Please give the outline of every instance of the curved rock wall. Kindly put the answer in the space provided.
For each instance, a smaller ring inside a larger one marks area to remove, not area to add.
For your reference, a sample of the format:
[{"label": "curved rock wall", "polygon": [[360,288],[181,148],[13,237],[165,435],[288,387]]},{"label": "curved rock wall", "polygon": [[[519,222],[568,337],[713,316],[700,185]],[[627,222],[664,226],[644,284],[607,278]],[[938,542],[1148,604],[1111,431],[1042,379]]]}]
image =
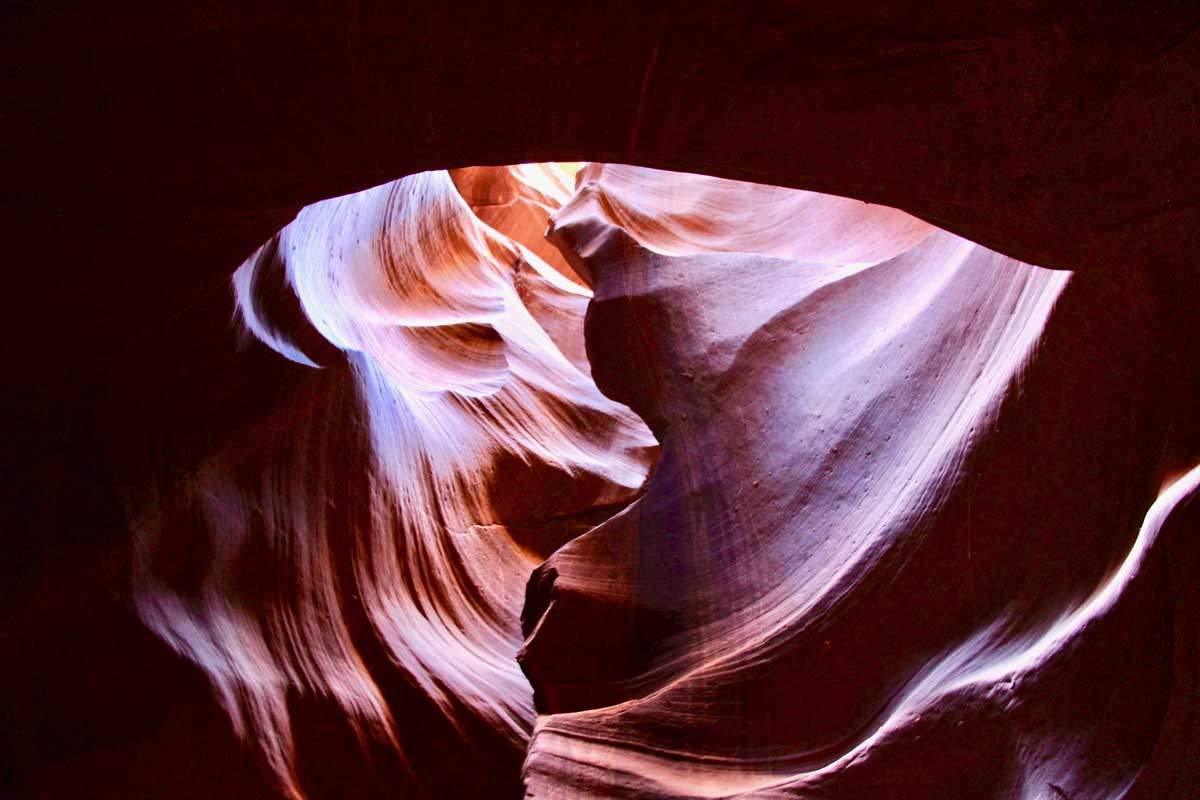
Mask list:
[{"label": "curved rock wall", "polygon": [[[290,793],[299,796],[289,698],[295,692],[331,699],[363,736],[393,741],[403,756],[406,740],[423,735],[392,713],[378,671],[401,674],[450,720],[473,715],[521,749],[533,723],[532,697],[514,658],[521,640],[518,623],[526,576],[565,538],[590,526],[589,518],[633,499],[657,445],[630,411],[604,397],[566,354],[579,350],[587,291],[556,272],[520,242],[479,221],[446,172],[431,172],[310,207],[234,275],[240,311],[250,333],[287,358],[316,367],[303,342],[322,341],[348,367],[320,389],[307,409],[282,413],[260,448],[233,447],[211,455],[168,493],[141,498],[137,512],[136,606],[147,624],[209,675],[239,734],[260,746]],[[189,558],[203,563],[181,575],[170,567]],[[514,200],[539,213],[534,194]],[[281,284],[262,280],[265,270],[285,276]],[[550,167],[530,169],[561,180]]]},{"label": "curved rock wall", "polygon": [[1111,302],[1140,290],[1136,278],[1048,270],[1018,262],[890,208],[817,193],[618,165],[586,164],[575,179],[555,164],[429,172],[309,207],[237,271],[233,284],[247,333],[311,372],[303,398],[280,406],[265,430],[209,454],[170,488],[133,494],[137,611],[156,633],[206,672],[239,734],[259,747],[287,794],[327,796],[308,771],[322,756],[306,742],[305,697],[343,716],[364,744],[408,765],[399,785],[438,796],[446,767],[421,762],[422,708],[452,724],[464,764],[490,774],[470,753],[481,735],[505,742],[494,791],[536,797],[1120,797],[1135,784],[1181,696],[1173,679],[1172,604],[1160,532],[1196,491],[1197,471],[1183,473],[1161,402],[1189,380],[1151,352],[1153,306]]}]

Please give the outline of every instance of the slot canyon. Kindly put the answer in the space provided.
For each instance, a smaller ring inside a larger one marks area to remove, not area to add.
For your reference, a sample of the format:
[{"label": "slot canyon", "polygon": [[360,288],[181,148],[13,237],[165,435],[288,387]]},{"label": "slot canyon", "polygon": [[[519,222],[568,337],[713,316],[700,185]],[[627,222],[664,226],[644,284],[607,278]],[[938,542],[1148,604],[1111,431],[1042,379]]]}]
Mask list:
[{"label": "slot canyon", "polygon": [[1200,8],[1190,4],[716,2],[466,6],[346,2],[271,7],[204,0],[174,9],[18,3],[6,28],[9,129],[6,511],[0,794],[36,798],[691,798],[1181,800],[1200,792],[1200,274],[1192,263],[1200,241]]}]

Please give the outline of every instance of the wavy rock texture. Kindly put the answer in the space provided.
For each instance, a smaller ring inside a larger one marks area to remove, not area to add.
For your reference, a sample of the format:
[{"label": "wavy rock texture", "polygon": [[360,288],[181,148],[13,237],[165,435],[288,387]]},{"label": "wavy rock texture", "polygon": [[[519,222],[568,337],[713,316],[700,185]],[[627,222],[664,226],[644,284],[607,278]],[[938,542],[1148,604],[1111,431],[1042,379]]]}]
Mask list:
[{"label": "wavy rock texture", "polygon": [[[209,459],[171,496],[146,499],[138,518],[137,607],[146,624],[207,672],[240,734],[257,742],[288,793],[299,796],[289,695],[298,692],[333,699],[363,737],[392,740],[403,755],[406,740],[424,735],[393,716],[378,673],[400,672],[453,721],[474,715],[521,749],[533,722],[532,694],[515,661],[522,590],[530,571],[560,543],[635,496],[656,444],[637,417],[604,396],[564,352],[579,360],[587,292],[547,266],[519,241],[548,200],[529,178],[564,200],[562,177],[553,167],[530,167],[498,175],[487,191],[503,191],[513,215],[481,223],[446,172],[421,173],[373,190],[311,206],[234,275],[239,307],[250,332],[284,356],[309,366],[338,354],[348,363],[344,382],[316,390],[339,400],[280,415],[258,453],[242,447]],[[198,552],[210,560],[198,574],[173,567]],[[455,175],[461,185],[484,191],[470,173]],[[370,664],[380,648],[387,658]]]},{"label": "wavy rock texture", "polygon": [[[341,796],[348,788],[304,778],[324,753],[304,743],[314,725],[305,697],[333,707],[365,744],[384,742],[383,760],[409,757],[410,775],[377,791],[445,795],[454,771],[491,775],[481,740],[502,740],[497,776],[478,796],[519,796],[519,761],[527,797],[1117,798],[1136,784],[1162,730],[1187,730],[1195,705],[1178,673],[1182,651],[1163,551],[1200,483],[1165,405],[1190,378],[1155,349],[1154,311],[1137,274],[1053,272],[1016,261],[886,206],[803,191],[617,165],[586,164],[579,173],[553,164],[430,172],[308,207],[233,277],[241,317],[252,337],[310,371],[290,400],[174,482],[128,497],[137,538],[136,605],[144,622],[208,675],[240,735],[255,742],[288,795]],[[460,763],[421,763],[430,718],[422,707],[459,731]]]},{"label": "wavy rock texture", "polygon": [[[1200,274],[1195,264],[1200,247],[1200,5],[1190,0],[1113,3],[794,0],[540,3],[271,3],[207,0],[147,5],[11,2],[6,9],[6,266],[3,524],[0,641],[7,678],[0,708],[0,795],[58,800],[63,797],[258,800],[275,794],[256,748],[239,744],[205,674],[140,622],[130,595],[131,534],[151,513],[163,517],[150,569],[192,611],[199,607],[216,540],[199,514],[198,475],[224,476],[255,499],[261,474],[327,439],[326,461],[367,463],[370,427],[349,358],[309,324],[278,259],[267,258],[257,284],[263,318],[321,370],[230,334],[229,275],[309,205],[432,169],[569,159],[650,166],[824,192],[896,208],[1025,263],[1075,271],[1019,383],[1034,393],[1007,393],[996,437],[1023,436],[1031,457],[1004,457],[949,497],[946,514],[960,512],[974,484],[1020,483],[1032,493],[1006,509],[969,504],[975,580],[1021,555],[1026,528],[1057,541],[1053,521],[1115,507],[1113,486],[1134,519],[1102,518],[1094,536],[1043,550],[1044,561],[1119,564],[1129,549],[1114,544],[1114,530],[1135,531],[1163,485],[1200,460]],[[308,797],[520,797],[525,742],[460,707],[449,718],[394,662],[355,596],[351,535],[330,537],[340,607],[355,651],[386,704],[413,770],[405,774],[389,742],[362,748],[340,704],[284,678],[297,781]],[[1193,799],[1200,766],[1199,504],[1180,502],[1150,549],[1169,577],[1139,609],[1129,635],[1153,625],[1171,642],[1170,678],[1138,687],[1144,705],[1167,701],[1164,723],[1128,800]],[[236,616],[259,621],[266,597],[292,603],[290,552],[251,532],[237,551]],[[1089,707],[1080,694],[1138,680],[1118,647],[1098,669],[1073,671],[1062,704]],[[364,469],[322,482],[332,499],[326,528],[344,533],[365,504]],[[985,511],[1012,524],[1014,549],[985,564],[973,546]],[[912,769],[935,769],[954,751],[936,747]],[[942,613],[932,589],[912,612]],[[1087,480],[1101,468],[1119,474],[1094,491]],[[1062,800],[1055,790],[1032,782],[1031,792]]]},{"label": "wavy rock texture", "polygon": [[533,797],[1122,797],[1154,747],[1171,686],[1170,602],[1158,538],[1163,522],[1200,481],[1195,469],[1154,500],[1168,429],[1088,423],[1117,396],[1144,403],[1151,370],[1137,352],[1138,310],[1098,323],[1078,313],[1120,288],[1022,264],[892,211],[838,198],[620,167],[592,167],[578,193],[556,217],[553,236],[596,291],[586,324],[597,385],[644,417],[664,444],[644,495],[619,515],[563,547],[536,571],[525,613],[527,640],[521,657],[542,711],[526,763],[526,784]]}]

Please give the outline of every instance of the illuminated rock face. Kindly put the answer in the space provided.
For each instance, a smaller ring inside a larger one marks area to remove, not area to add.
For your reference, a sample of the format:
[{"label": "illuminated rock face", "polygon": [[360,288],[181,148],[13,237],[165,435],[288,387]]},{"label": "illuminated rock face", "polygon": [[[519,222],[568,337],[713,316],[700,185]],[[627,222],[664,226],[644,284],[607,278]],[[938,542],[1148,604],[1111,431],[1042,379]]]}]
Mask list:
[{"label": "illuminated rock face", "polygon": [[[482,185],[471,171],[455,176],[467,194],[502,191],[513,215],[480,222],[445,171],[418,174],[376,189],[311,206],[233,277],[240,310],[251,333],[291,360],[309,365],[336,356],[349,364],[302,409],[281,414],[263,452],[253,459],[237,452],[212,458],[178,496],[160,508],[192,507],[202,530],[183,537],[174,519],[151,507],[138,527],[138,611],[149,626],[208,673],[238,732],[258,742],[289,794],[300,795],[289,698],[295,691],[332,699],[362,737],[393,741],[402,755],[427,732],[395,712],[380,685],[390,675],[401,675],[456,725],[475,717],[511,743],[517,760],[534,720],[531,692],[514,658],[521,643],[519,616],[527,575],[559,545],[636,496],[657,445],[647,429],[629,410],[600,394],[587,373],[581,341],[588,292],[526,249],[529,216],[546,218],[545,204],[566,199],[564,176],[553,167],[494,172],[495,183]],[[212,562],[191,588],[171,580],[160,565],[182,560],[198,538]]]},{"label": "illuminated rock face", "polygon": [[[1113,409],[1151,407],[1171,372],[1143,353],[1152,307],[1126,303],[1096,316],[1109,299],[1137,291],[1136,277],[1055,272],[1017,262],[888,207],[802,191],[624,166],[586,164],[576,179],[555,164],[429,172],[309,207],[239,270],[233,282],[248,331],[289,360],[317,367],[303,397],[274,416],[252,452],[218,451],[174,494],[135,501],[137,609],[148,626],[207,673],[240,734],[258,744],[286,793],[318,794],[301,776],[322,754],[296,745],[308,723],[291,713],[296,697],[318,697],[415,773],[476,769],[470,731],[486,730],[507,743],[512,776],[486,796],[520,796],[516,766],[531,797],[1118,797],[1136,780],[1179,701],[1172,693],[1172,602],[1161,551],[1200,475],[1177,469],[1163,488],[1170,428]],[[419,763],[421,701],[465,733],[455,766]],[[204,552],[203,569],[174,569],[187,552]],[[397,700],[397,679],[418,699]]]},{"label": "illuminated rock face", "polygon": [[895,212],[837,198],[616,167],[598,168],[556,218],[553,237],[595,288],[586,328],[594,375],[603,392],[632,406],[658,434],[664,449],[643,496],[619,515],[561,548],[535,573],[522,658],[542,711],[526,764],[527,787],[536,797],[1044,797],[1121,797],[1148,758],[1164,714],[1170,659],[1169,608],[1157,544],[1161,524],[1200,481],[1195,470],[1156,500],[1154,449],[1165,445],[1165,428],[1115,462],[1094,454],[1118,452],[1129,431],[1091,429],[1080,397],[1106,408],[1112,396],[1144,393],[1135,374],[1113,378],[1111,358],[1129,349],[1126,325],[1094,326],[1085,338],[1077,308],[1092,306],[1095,289],[1069,274],[1030,267]]}]

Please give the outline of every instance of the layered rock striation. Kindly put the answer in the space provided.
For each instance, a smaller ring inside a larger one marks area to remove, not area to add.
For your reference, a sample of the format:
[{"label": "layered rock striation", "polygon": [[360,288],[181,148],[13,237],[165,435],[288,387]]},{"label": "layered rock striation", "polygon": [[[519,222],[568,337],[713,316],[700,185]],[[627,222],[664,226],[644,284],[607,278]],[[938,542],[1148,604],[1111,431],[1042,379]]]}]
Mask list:
[{"label": "layered rock striation", "polygon": [[[1165,552],[1183,533],[1200,478],[1165,406],[1191,379],[1155,350],[1154,308],[1137,273],[1051,271],[1007,257],[892,208],[813,192],[594,162],[578,171],[554,164],[428,172],[309,207],[243,265],[232,281],[246,334],[309,371],[292,397],[242,438],[212,450],[173,483],[133,487],[125,497],[136,535],[135,604],[146,625],[207,674],[237,733],[257,746],[286,794],[312,794],[302,697],[317,701],[409,769],[400,786],[437,796],[445,764],[420,764],[424,719],[443,718],[460,739],[463,769],[495,770],[494,796],[564,797],[1114,798],[1138,791],[1194,716],[1174,610],[1189,602],[1173,588]],[[500,742],[498,764],[470,766],[480,737]]]}]

